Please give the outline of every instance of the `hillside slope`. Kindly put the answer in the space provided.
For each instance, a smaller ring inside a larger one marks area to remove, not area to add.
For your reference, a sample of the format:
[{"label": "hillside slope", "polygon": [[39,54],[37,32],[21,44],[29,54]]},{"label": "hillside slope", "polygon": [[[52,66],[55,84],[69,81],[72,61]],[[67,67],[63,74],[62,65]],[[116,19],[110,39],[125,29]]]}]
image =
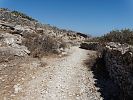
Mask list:
[{"label": "hillside slope", "polygon": [[1,8],[0,11],[0,41],[1,45],[0,50],[2,52],[6,52],[2,55],[3,57],[2,59],[5,59],[4,56],[6,53],[6,56],[9,55],[7,56],[11,55],[11,57],[15,55],[20,56],[30,55],[34,57],[38,57],[46,55],[50,53],[56,53],[56,54],[60,53],[65,50],[64,49],[74,45],[78,45],[87,38],[88,38],[87,35],[68,30],[63,29],[59,29],[59,28],[44,24],[42,24],[36,20],[30,17],[25,14],[21,13],[17,11],[13,11],[3,8]]},{"label": "hillside slope", "polygon": [[69,30],[62,29],[56,28],[58,27],[51,26],[47,24],[42,24],[36,20],[30,17],[25,14],[15,11],[11,11],[7,9],[2,9],[1,7],[0,12],[0,22],[9,24],[10,26],[14,26],[18,25],[22,27],[20,28],[24,30],[35,31],[41,33],[48,34],[52,36],[54,36],[62,38],[66,40],[71,40],[75,41],[73,40],[81,41],[85,39],[86,37],[87,39],[87,35],[77,32]]}]

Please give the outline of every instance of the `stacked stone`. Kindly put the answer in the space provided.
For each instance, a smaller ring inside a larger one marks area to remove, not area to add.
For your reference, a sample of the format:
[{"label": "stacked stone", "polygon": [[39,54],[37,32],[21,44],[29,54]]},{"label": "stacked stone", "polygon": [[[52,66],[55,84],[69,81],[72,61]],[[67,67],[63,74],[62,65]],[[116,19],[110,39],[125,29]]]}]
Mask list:
[{"label": "stacked stone", "polygon": [[119,85],[119,86],[123,91],[123,95],[125,98],[126,99],[133,99],[133,51],[130,51],[133,49],[131,49],[132,47],[128,45],[124,45],[112,43],[115,44],[116,45],[111,45],[113,44],[111,43],[106,46],[106,51],[104,55],[105,55],[104,58],[106,65],[108,71],[110,76],[114,81],[115,83]]},{"label": "stacked stone", "polygon": [[93,50],[98,51],[99,56],[102,56],[105,48],[104,45],[105,44],[101,44],[97,42],[84,42],[86,43],[81,43],[80,46],[81,48],[89,50]]}]

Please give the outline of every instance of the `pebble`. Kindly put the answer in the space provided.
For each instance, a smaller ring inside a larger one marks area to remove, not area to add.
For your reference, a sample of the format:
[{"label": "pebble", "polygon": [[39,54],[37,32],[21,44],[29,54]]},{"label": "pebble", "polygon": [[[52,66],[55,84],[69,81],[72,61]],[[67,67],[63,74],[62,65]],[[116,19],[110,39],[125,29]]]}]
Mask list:
[{"label": "pebble", "polygon": [[11,94],[11,97],[17,96],[15,94]]},{"label": "pebble", "polygon": [[21,80],[24,80],[24,78],[21,78]]},{"label": "pebble", "polygon": [[14,93],[17,93],[21,91],[22,89],[20,84],[16,84],[15,86],[14,84]]},{"label": "pebble", "polygon": [[32,79],[35,79],[37,77],[33,76],[32,75]]}]

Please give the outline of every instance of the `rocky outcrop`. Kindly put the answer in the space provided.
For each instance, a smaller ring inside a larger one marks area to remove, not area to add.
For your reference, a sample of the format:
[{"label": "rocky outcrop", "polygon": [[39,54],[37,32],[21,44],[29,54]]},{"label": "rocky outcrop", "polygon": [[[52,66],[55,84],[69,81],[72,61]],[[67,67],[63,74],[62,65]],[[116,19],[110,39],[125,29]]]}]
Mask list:
[{"label": "rocky outcrop", "polygon": [[0,61],[6,61],[4,60],[10,58],[8,59],[13,58],[14,58],[14,56],[22,57],[26,56],[30,54],[30,52],[27,48],[26,46],[22,45],[22,40],[23,38],[19,35],[15,35],[8,33],[0,33],[0,57],[1,55]]}]

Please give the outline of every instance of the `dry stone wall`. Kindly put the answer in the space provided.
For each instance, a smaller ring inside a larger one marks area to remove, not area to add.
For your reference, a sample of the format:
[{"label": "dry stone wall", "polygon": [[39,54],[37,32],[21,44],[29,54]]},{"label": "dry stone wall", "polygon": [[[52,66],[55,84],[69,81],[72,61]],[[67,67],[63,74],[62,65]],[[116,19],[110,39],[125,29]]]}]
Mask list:
[{"label": "dry stone wall", "polygon": [[103,57],[105,64],[105,66],[109,74],[109,75],[118,86],[120,87],[121,91],[121,97],[120,95],[121,100],[133,100],[133,47],[127,44],[114,43],[114,42],[107,43],[103,45],[102,43],[102,45],[98,43],[94,43],[93,42],[89,43],[83,43],[81,44],[81,48],[87,49],[90,50],[96,50],[100,53],[98,53],[100,57]]},{"label": "dry stone wall", "polygon": [[133,99],[133,54],[132,47],[128,45],[122,45],[118,43],[119,44],[112,43],[108,43],[110,44],[107,44],[105,52],[103,53],[106,66],[107,69],[111,78],[113,79],[115,83],[119,85],[119,86],[122,90],[123,94],[123,98],[127,100],[128,99]]}]

